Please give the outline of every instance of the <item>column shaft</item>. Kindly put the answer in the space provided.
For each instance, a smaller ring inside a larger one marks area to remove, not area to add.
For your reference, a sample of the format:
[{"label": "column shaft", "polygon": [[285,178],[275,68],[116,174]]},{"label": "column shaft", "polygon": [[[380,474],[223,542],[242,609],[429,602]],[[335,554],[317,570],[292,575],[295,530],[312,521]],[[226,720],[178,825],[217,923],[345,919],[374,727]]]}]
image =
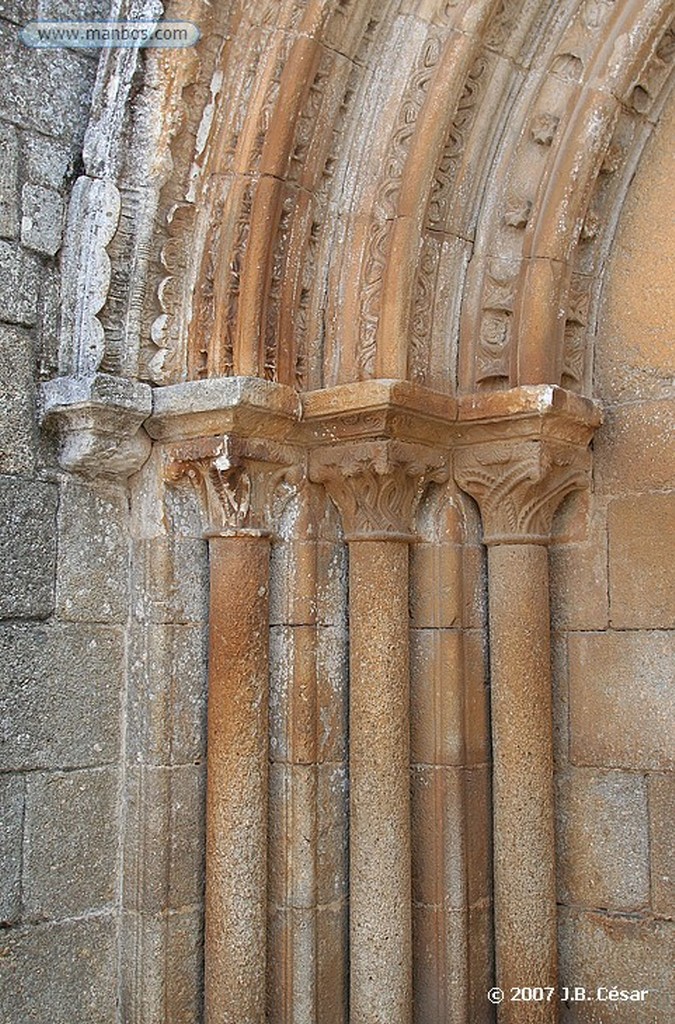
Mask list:
[{"label": "column shaft", "polygon": [[350,542],[350,944],[351,1024],[410,1024],[412,1000],[411,867],[409,744],[409,667],[408,544],[399,540],[356,540]]},{"label": "column shaft", "polygon": [[210,537],[211,582],[207,755],[205,943],[205,1024],[264,1024],[266,983],[268,710],[269,537],[244,535]]},{"label": "column shaft", "polygon": [[511,1003],[509,997],[512,986],[555,986],[557,978],[556,906],[549,599],[548,592],[548,551],[540,544],[502,544],[488,548],[493,754],[495,929],[498,985],[506,992],[499,1011],[500,1024],[555,1021],[557,1017],[557,994],[549,1002]]}]

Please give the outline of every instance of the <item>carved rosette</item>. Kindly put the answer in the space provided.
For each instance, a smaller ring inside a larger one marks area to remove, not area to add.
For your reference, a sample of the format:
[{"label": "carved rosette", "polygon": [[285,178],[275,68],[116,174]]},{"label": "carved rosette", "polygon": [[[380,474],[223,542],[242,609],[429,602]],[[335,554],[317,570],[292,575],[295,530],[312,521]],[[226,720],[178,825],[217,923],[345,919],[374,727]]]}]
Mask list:
[{"label": "carved rosette", "polygon": [[423,445],[389,440],[361,442],[328,449],[321,449],[311,454],[310,476],[313,481],[323,484],[341,514],[346,540],[414,540],[414,520],[416,509],[428,484],[433,481],[442,482],[448,478],[447,456]]},{"label": "carved rosette", "polygon": [[590,452],[584,448],[549,439],[512,441],[508,440],[473,445],[460,449],[455,455],[455,478],[459,486],[477,501],[481,512],[485,544],[546,544],[550,542],[553,516],[563,499],[573,491],[588,486],[590,475]]},{"label": "carved rosette", "polygon": [[198,439],[169,451],[165,477],[169,485],[187,481],[195,487],[200,496],[207,523],[206,536],[264,536],[272,533],[274,516],[280,502],[289,498],[305,477],[304,469],[283,446],[270,442],[249,441],[228,435],[218,438]]}]

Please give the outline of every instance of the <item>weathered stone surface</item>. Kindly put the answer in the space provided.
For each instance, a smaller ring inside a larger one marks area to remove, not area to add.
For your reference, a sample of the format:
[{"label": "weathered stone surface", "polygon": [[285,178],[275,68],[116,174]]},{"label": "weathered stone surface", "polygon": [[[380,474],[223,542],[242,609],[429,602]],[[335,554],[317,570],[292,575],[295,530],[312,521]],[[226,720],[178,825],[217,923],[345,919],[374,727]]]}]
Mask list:
[{"label": "weathered stone surface", "polygon": [[62,483],[58,519],[59,545],[57,569],[57,612],[61,619],[79,621],[126,622],[129,610],[129,578],[130,546],[128,524],[128,500],[124,490],[101,483],[86,484],[71,478]]},{"label": "weathered stone surface", "polygon": [[127,910],[149,914],[182,909],[199,903],[203,897],[204,857],[204,801],[205,779],[203,766],[183,766],[179,767],[132,767],[127,772],[127,814],[125,835],[124,876],[124,905]]},{"label": "weathered stone surface", "polygon": [[317,989],[321,994],[317,1024],[341,1024],[346,1019],[348,1003],[348,966],[346,953],[348,942],[348,915],[346,906],[338,904],[321,908],[317,912]]},{"label": "weathered stone surface", "polygon": [[112,767],[69,772],[31,773],[27,778],[23,875],[24,885],[24,913],[27,919],[41,920],[73,917],[112,906],[116,897],[118,864],[117,833],[118,770]]},{"label": "weathered stone surface", "polygon": [[121,1008],[124,1020],[142,1020],[158,1024],[191,1024],[200,1020],[202,1015],[203,917],[200,907],[187,910],[152,916],[145,914],[125,913],[122,918],[120,936],[122,952],[121,989]]},{"label": "weathered stone surface", "polygon": [[35,358],[32,338],[29,332],[17,327],[0,325],[0,402],[2,410],[0,421],[0,472],[30,474],[34,468],[36,459],[37,435],[34,390]]},{"label": "weathered stone surface", "polygon": [[[86,116],[95,70],[90,59],[66,49],[37,49],[24,46],[17,38],[16,31],[7,26],[0,26],[0,78],[3,82],[3,92],[0,101],[0,117],[9,122],[54,136],[67,135],[82,138],[87,120]],[[39,82],[40,88],[34,86]]]},{"label": "weathered stone surface", "polygon": [[445,544],[420,543],[413,546],[411,553],[411,615],[414,626],[427,628],[456,627],[461,623],[462,606],[462,550],[459,545]]},{"label": "weathered stone surface", "polygon": [[598,515],[592,520],[590,536],[587,542],[551,545],[550,552],[551,585],[550,592],[552,621],[555,629],[601,630],[607,627],[608,619],[607,548],[606,527],[602,518]]},{"label": "weathered stone surface", "polygon": [[30,183],[25,183],[22,192],[22,211],[21,238],[22,244],[36,252],[49,256],[55,255],[61,245],[63,230],[64,204],[60,195],[52,189]]},{"label": "weathered stone surface", "polygon": [[5,477],[0,479],[0,578],[2,582],[0,589],[0,618],[45,618],[52,612],[54,605],[54,582],[56,551],[56,527],[57,489],[53,484]]},{"label": "weathered stone surface", "polygon": [[183,538],[156,538],[151,540],[134,542],[132,550],[132,587],[134,616],[137,620],[155,623],[196,623],[206,621],[208,616],[209,576],[208,571],[208,551],[206,541]]},{"label": "weathered stone surface", "polygon": [[132,763],[154,765],[171,765],[196,763],[204,759],[206,740],[207,630],[203,625],[135,625],[130,646],[127,734],[126,745],[128,758]]},{"label": "weathered stone surface", "polygon": [[0,241],[0,320],[32,326],[36,321],[40,272],[40,265],[36,256],[26,252],[14,243]]},{"label": "weathered stone surface", "polygon": [[671,441],[675,431],[675,404],[668,400],[632,403],[607,410],[605,420],[594,441],[594,471],[596,487],[599,491],[619,495],[670,489],[675,475],[675,451]]},{"label": "weathered stone surface", "polygon": [[0,719],[3,725],[3,743],[0,749],[0,769],[61,769],[100,765],[114,761],[118,755],[120,740],[120,695],[123,683],[123,645],[121,632],[113,627],[61,624],[47,625],[8,624],[0,628],[0,663],[4,667],[0,688]]},{"label": "weathered stone surface", "polygon": [[348,839],[349,835],[348,818],[348,766],[325,764],[317,768],[317,899],[319,904],[332,904],[347,897],[348,882]]},{"label": "weathered stone surface", "polygon": [[653,494],[620,499],[611,502],[608,509],[610,609],[611,625],[615,628],[667,628],[675,626],[675,590],[673,586],[671,561],[675,543],[675,495]]},{"label": "weathered stone surface", "polygon": [[0,780],[0,925],[14,924],[20,916],[22,898],[21,881],[25,788],[24,777],[16,775],[1,775]]},{"label": "weathered stone surface", "polygon": [[569,639],[569,662],[571,761],[578,765],[643,769],[664,769],[672,766],[672,677],[673,637],[665,632],[645,631],[571,635]]},{"label": "weathered stone surface", "polygon": [[12,929],[3,936],[3,955],[0,959],[0,1018],[7,1024],[43,1024],[46,1020],[54,1024],[108,1024],[115,1019],[117,983],[116,974],[116,922],[114,916],[99,916],[93,918]]},{"label": "weathered stone surface", "polygon": [[19,147],[16,129],[9,125],[1,124],[0,129],[0,237],[7,238],[14,238],[18,235],[19,220],[18,175]]},{"label": "weathered stone surface", "polygon": [[649,901],[649,831],[646,784],[643,776],[619,772],[601,772],[578,769],[563,773],[558,780],[557,815],[559,898],[563,903],[610,910],[633,911],[647,908]]},{"label": "weathered stone surface", "polygon": [[[34,184],[59,191],[63,188],[66,178],[72,173],[75,160],[75,148],[63,142],[52,139],[46,136],[25,132],[24,136],[23,151],[26,171],[28,180]],[[75,17],[71,14],[69,18]]]},{"label": "weathered stone surface", "polygon": [[[672,995],[675,929],[672,922],[659,922],[641,918],[560,908],[560,986],[584,986],[596,1001],[561,1003],[561,1024],[603,1024],[616,1021],[622,1024],[668,1024],[672,1015]],[[646,999],[638,1002],[597,1002],[597,990],[600,986],[628,990],[649,990]]]},{"label": "weathered stone surface", "polygon": [[652,908],[655,914],[672,917],[675,909],[675,848],[673,842],[673,822],[675,818],[675,780],[672,774],[651,774],[648,778],[648,789],[651,863]]},{"label": "weathered stone surface", "polygon": [[411,633],[411,754],[413,763],[458,765],[464,762],[464,684],[462,635],[458,630],[414,629]]}]

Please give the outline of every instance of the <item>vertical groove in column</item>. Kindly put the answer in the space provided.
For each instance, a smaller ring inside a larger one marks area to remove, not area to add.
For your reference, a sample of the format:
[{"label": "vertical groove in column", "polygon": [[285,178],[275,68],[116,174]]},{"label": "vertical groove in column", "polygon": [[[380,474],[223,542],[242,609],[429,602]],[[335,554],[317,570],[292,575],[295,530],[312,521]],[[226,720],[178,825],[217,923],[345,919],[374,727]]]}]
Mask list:
[{"label": "vertical groove in column", "polygon": [[409,741],[408,543],[394,540],[350,541],[350,946],[351,1024],[410,1024],[412,1012],[411,863]]},{"label": "vertical groove in column", "polygon": [[266,536],[242,535],[210,538],[211,577],[207,763],[206,889],[205,904],[205,1019],[208,1024],[265,1024],[267,855],[269,540]]},{"label": "vertical groove in column", "polygon": [[[549,599],[548,590],[548,553],[545,546],[534,544],[507,544],[488,547],[492,698],[495,918],[498,984],[507,992],[513,986],[556,986],[557,975],[556,907]],[[534,1003],[511,1003],[507,997],[499,1011],[499,1022],[549,1022],[557,1020],[557,1001]]]}]

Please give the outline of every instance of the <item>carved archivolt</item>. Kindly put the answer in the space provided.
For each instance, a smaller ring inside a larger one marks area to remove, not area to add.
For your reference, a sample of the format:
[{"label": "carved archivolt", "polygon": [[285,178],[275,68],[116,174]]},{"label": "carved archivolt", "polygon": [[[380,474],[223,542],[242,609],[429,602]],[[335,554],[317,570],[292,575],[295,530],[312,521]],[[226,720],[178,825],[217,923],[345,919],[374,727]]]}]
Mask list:
[{"label": "carved archivolt", "polygon": [[180,10],[203,30],[198,47],[169,61],[160,53],[149,54],[142,65],[123,54],[103,59],[85,152],[89,188],[109,191],[111,216],[103,231],[93,207],[72,217],[65,250],[86,275],[68,274],[60,372],[75,374],[99,369],[163,384],[212,376],[251,375],[309,390],[373,376],[410,379],[445,392],[503,389],[525,383],[556,383],[589,393],[589,352],[600,280],[599,270],[637,159],[664,102],[673,52],[670,0],[407,0],[252,0],[250,4],[205,6],[196,0]]}]

